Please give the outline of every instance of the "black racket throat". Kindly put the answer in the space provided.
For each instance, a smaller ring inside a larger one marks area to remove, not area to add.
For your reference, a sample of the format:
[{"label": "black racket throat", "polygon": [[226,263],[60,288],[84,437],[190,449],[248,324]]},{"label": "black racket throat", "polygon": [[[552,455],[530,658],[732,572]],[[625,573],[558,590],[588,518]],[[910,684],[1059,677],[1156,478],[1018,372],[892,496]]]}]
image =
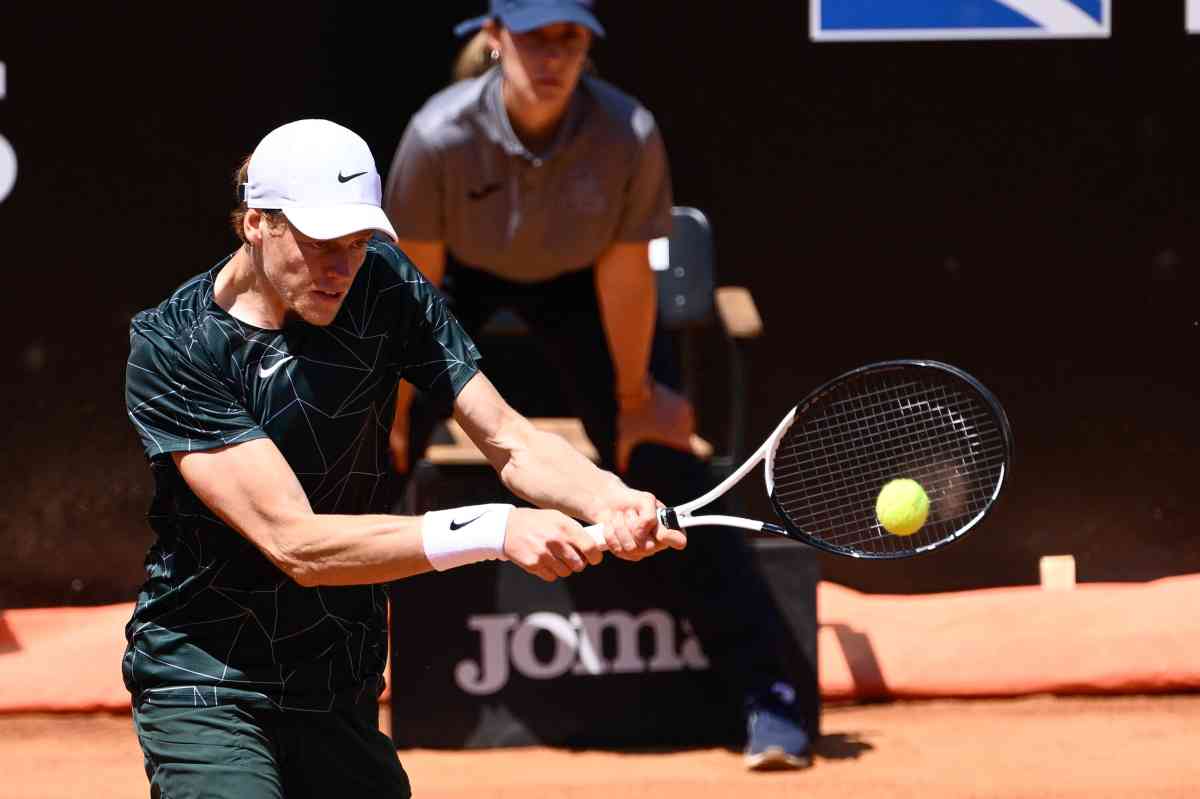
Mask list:
[{"label": "black racket throat", "polygon": [[762,526],[762,531],[791,538],[803,540],[807,540],[808,536],[799,537],[785,527],[769,522],[764,522]]},{"label": "black racket throat", "polygon": [[658,512],[659,524],[664,527],[674,530],[682,530],[683,528],[680,523],[676,509],[672,507],[668,508],[660,508]]}]

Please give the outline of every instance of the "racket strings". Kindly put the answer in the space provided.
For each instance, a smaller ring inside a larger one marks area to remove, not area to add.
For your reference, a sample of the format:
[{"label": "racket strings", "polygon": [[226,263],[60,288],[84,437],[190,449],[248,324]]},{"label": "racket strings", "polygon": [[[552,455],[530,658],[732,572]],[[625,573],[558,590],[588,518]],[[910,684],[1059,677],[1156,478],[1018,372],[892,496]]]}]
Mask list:
[{"label": "racket strings", "polygon": [[[856,498],[856,486],[864,481],[878,486],[880,480],[871,474],[860,458],[857,463],[852,459],[835,484],[835,495],[831,497],[809,490],[811,509],[809,524],[822,526],[831,531],[825,535],[835,544],[855,547],[863,544],[862,530],[872,530],[867,540],[873,537],[886,550],[900,550],[908,546],[924,544],[926,538],[937,538],[932,527],[926,527],[921,537],[901,542],[875,529],[870,500],[875,492],[874,488]],[[912,446],[912,440],[901,440],[901,445],[892,458],[881,458],[876,461],[882,477],[898,467],[908,473],[924,471],[922,482],[933,495],[951,495],[954,488],[953,479],[937,480],[937,469],[930,469],[930,454],[936,450],[935,446]],[[924,469],[914,469],[907,465],[898,466],[897,461],[906,461],[910,464],[925,465]],[[871,436],[871,447],[876,447],[875,436]],[[968,452],[959,454],[969,459],[972,455]],[[929,420],[923,420],[925,427],[929,427]],[[785,500],[791,502],[791,491]],[[945,420],[941,420],[941,426],[945,426]]]},{"label": "racket strings", "polygon": [[[916,459],[930,460],[946,450],[947,436],[941,436],[939,440],[928,439],[921,447],[910,446],[888,452],[881,448],[886,438],[872,434],[865,446],[847,454],[827,446],[818,446],[809,452],[792,440],[780,457],[794,459],[785,466],[789,473],[802,474],[807,470],[829,468],[839,463],[844,469],[860,468],[869,464],[881,473],[891,473]],[[951,431],[953,438],[950,443],[958,443],[958,439],[970,447],[962,456],[976,462],[991,460],[998,464],[1005,458],[1005,450],[1001,441],[989,442],[973,430],[990,420],[990,415],[977,413],[970,419],[972,427]],[[776,492],[784,498],[789,498],[807,489],[800,487],[788,491],[790,485],[801,481],[784,479],[779,485]],[[809,502],[828,498],[808,492]],[[835,495],[841,492],[837,484],[825,487],[832,488]],[[927,421],[924,428],[931,427]],[[833,428],[832,433],[841,432]]]},{"label": "racket strings", "polygon": [[[803,415],[781,441],[772,461],[776,503],[791,524],[831,548],[849,554],[881,556],[908,554],[928,548],[961,534],[990,504],[999,485],[1007,458],[1007,441],[990,406],[981,398],[958,383],[906,379],[902,371],[867,376],[838,388],[817,407]],[[911,537],[894,536],[882,529],[875,516],[875,500],[884,483],[901,476],[918,480],[930,497],[930,513],[925,525]]]},{"label": "racket strings", "polygon": [[[805,469],[831,465],[838,458],[847,458],[845,454],[827,447],[817,447],[807,452],[793,441],[788,453],[796,458],[792,469],[798,471]],[[988,422],[991,415],[977,412],[968,419],[964,416],[962,429],[953,431],[954,438],[961,438],[964,443],[971,444],[979,441],[979,446],[987,446],[983,438],[975,431],[980,424]],[[866,459],[876,463],[882,468],[887,468],[889,458],[900,461],[905,453],[895,452],[882,454],[878,452],[860,448],[861,454],[852,453],[850,457],[855,458],[859,461]],[[880,432],[867,430],[868,447],[873,447],[886,440],[886,436]],[[844,434],[853,435],[854,431],[850,429],[850,421],[841,423],[842,431],[836,424],[827,431],[832,435]],[[935,452],[940,443],[943,447],[945,442],[930,441],[923,449],[930,453]],[[1003,446],[996,447],[998,456],[1003,457]]]},{"label": "racket strings", "polygon": [[[930,454],[933,448],[907,446],[890,458],[883,458],[878,461],[879,475],[864,470],[861,463],[840,475],[834,495],[829,497],[819,492],[810,492],[810,524],[821,525],[832,532],[825,534],[834,543],[856,546],[863,543],[861,532],[867,529],[883,545],[896,545],[901,543],[875,529],[870,500],[875,490],[863,493],[856,490],[859,484],[878,485],[885,476],[897,468],[906,473],[916,473],[933,496],[950,495],[954,488],[954,475],[939,474],[937,469],[930,468]],[[926,527],[922,538],[905,540],[904,545],[924,543],[923,538],[929,537],[932,527]],[[890,550],[901,548],[897,546],[884,546]],[[791,501],[791,492],[785,499]]]}]

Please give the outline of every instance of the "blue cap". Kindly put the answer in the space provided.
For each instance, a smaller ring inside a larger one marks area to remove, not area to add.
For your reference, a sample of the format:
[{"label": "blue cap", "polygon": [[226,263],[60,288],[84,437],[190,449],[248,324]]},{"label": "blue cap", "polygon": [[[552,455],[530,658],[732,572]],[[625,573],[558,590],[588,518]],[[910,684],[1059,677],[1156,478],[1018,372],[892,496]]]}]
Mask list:
[{"label": "blue cap", "polygon": [[496,18],[508,29],[517,33],[523,33],[552,24],[566,22],[577,23],[589,29],[598,36],[604,37],[605,31],[591,11],[593,0],[489,0],[489,10],[487,14],[464,21],[454,28],[454,33],[460,36],[478,30],[490,19]]}]

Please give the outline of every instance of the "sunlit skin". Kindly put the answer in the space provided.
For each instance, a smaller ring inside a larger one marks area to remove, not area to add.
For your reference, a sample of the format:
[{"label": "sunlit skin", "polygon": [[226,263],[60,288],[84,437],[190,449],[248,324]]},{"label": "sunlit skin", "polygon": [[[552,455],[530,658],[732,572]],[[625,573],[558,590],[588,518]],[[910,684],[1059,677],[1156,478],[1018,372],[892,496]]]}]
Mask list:
[{"label": "sunlit skin", "polygon": [[248,246],[241,248],[219,276],[215,290],[217,301],[236,317],[262,328],[279,329],[288,321],[297,318],[315,326],[326,326],[333,322],[364,260],[373,231],[363,230],[336,239],[320,240],[306,236],[289,223],[271,224],[267,216],[251,208],[246,214],[243,228]]},{"label": "sunlit skin", "polygon": [[506,109],[517,133],[528,144],[540,145],[548,143],[564,114],[584,68],[592,38],[592,32],[580,24],[567,22],[555,23],[524,33],[515,33],[490,21],[485,27],[490,47],[499,52],[504,78],[502,91]]}]

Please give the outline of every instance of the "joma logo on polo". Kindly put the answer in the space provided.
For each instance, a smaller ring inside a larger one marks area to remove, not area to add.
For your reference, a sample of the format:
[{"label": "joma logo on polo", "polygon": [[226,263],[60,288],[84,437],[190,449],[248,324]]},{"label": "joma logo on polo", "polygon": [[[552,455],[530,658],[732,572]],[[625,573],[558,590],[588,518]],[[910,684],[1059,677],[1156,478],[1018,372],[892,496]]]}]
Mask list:
[{"label": "joma logo on polo", "polygon": [[[536,612],[522,618],[515,614],[483,614],[469,616],[467,626],[480,634],[480,655],[478,660],[463,659],[455,667],[455,681],[462,690],[473,695],[485,695],[497,692],[507,684],[512,668],[527,678],[542,680],[554,679],[568,673],[579,676],[600,675],[611,673],[658,672],[707,669],[710,664],[686,621],[680,623],[684,635],[679,637],[675,618],[661,609],[649,609],[636,616],[620,610],[601,613],[573,613],[566,617],[552,612]],[[551,643],[548,660],[535,652],[535,641],[539,635],[546,635]],[[643,655],[639,642],[643,630],[648,632],[651,645],[648,655]]]}]

